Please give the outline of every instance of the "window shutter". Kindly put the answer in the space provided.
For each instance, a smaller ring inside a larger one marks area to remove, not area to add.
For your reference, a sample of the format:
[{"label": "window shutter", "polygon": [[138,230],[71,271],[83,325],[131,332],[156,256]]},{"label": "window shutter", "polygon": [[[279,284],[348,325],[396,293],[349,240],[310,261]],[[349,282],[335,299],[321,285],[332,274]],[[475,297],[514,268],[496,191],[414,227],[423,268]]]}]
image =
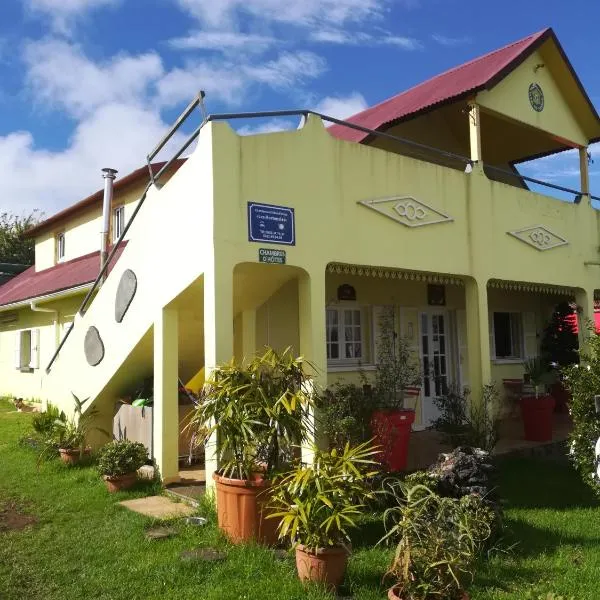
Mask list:
[{"label": "window shutter", "polygon": [[29,368],[34,369],[39,369],[40,359],[40,329],[31,330],[30,342],[31,344],[30,359]]},{"label": "window shutter", "polygon": [[21,359],[22,353],[21,355],[22,337],[22,331],[16,331],[15,334],[14,360],[14,365],[16,369],[21,369],[22,365]]},{"label": "window shutter", "polygon": [[529,358],[537,356],[539,353],[538,346],[536,322],[536,316],[534,312],[526,312],[522,314],[523,332],[524,354],[524,358]]}]

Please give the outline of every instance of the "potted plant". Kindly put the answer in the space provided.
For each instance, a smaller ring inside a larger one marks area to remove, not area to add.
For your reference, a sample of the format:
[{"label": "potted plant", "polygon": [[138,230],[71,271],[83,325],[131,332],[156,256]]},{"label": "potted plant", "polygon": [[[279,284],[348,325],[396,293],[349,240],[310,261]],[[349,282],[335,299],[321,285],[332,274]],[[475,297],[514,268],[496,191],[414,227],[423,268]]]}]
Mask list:
[{"label": "potted plant", "polygon": [[98,454],[98,470],[105,482],[108,491],[112,493],[132,487],[135,483],[137,479],[137,470],[148,461],[148,455],[146,447],[141,442],[133,442],[129,440],[116,440],[107,444],[101,448]]},{"label": "potted plant", "polygon": [[555,374],[550,370],[549,366],[542,357],[534,357],[525,362],[525,383],[533,393],[521,397],[520,402],[522,418],[524,427],[525,439],[531,441],[552,441],[553,413],[555,405],[555,399],[547,393],[548,386],[552,384],[555,379]]},{"label": "potted plant", "polygon": [[219,469],[213,476],[216,486],[217,513],[219,526],[232,541],[239,542],[253,538],[263,543],[273,544],[277,541],[276,524],[266,518],[271,476],[290,465],[295,448],[308,439],[312,401],[307,391],[308,377],[304,371],[303,358],[294,358],[289,348],[280,355],[269,347],[264,354],[251,360],[247,366],[239,366],[232,362],[216,369],[206,384],[188,423],[196,443],[206,444],[218,439],[216,451]]},{"label": "potted plant", "polygon": [[467,590],[473,579],[476,562],[492,534],[492,525],[495,519],[494,514],[479,495],[468,495],[459,499],[439,496],[426,486],[419,484],[412,486],[401,486],[399,496],[397,487],[392,489],[398,503],[385,511],[384,517],[388,531],[381,541],[392,540],[397,543],[395,554],[386,576],[394,581],[388,592],[388,600],[468,600]]},{"label": "potted plant", "polygon": [[83,408],[89,398],[82,400],[72,393],[75,404],[73,416],[68,419],[62,411],[54,421],[52,427],[46,426],[43,448],[38,460],[38,464],[49,454],[58,452],[61,460],[66,464],[73,465],[79,462],[84,455],[89,455],[91,450],[86,444],[86,440],[90,431],[95,430],[100,431],[108,436],[107,432],[93,425],[93,421],[99,412],[93,408],[83,414]]},{"label": "potted plant", "polygon": [[354,447],[347,444],[343,450],[322,451],[313,446],[314,461],[309,465],[300,465],[276,480],[273,486],[270,503],[273,512],[267,518],[277,520],[280,539],[288,539],[295,547],[297,573],[302,581],[321,582],[333,591],[343,582],[349,551],[348,529],[356,526],[356,520],[365,507],[364,502],[375,495],[370,486],[371,478],[378,472],[369,470],[374,463],[373,457],[378,451],[367,442]]},{"label": "potted plant", "polygon": [[372,430],[376,445],[381,446],[380,460],[388,471],[400,471],[406,468],[410,435],[416,412],[405,405],[405,398],[410,388],[420,387],[422,380],[422,373],[419,362],[415,359],[408,340],[397,335],[394,329],[394,314],[393,307],[388,307],[379,317],[379,330],[377,360],[375,381],[371,391],[375,408],[371,421]]}]

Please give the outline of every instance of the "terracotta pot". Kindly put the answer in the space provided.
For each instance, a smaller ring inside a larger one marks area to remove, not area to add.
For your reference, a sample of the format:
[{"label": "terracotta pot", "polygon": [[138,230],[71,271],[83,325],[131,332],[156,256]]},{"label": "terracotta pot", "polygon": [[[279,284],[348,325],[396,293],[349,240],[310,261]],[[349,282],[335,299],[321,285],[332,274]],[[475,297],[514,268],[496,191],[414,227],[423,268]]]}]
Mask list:
[{"label": "terracotta pot", "polygon": [[552,441],[553,425],[553,414],[555,403],[555,399],[551,396],[545,395],[540,397],[530,396],[522,397],[520,403],[524,429],[525,440],[543,442]]},{"label": "terracotta pot", "polygon": [[133,472],[118,476],[102,476],[108,491],[111,493],[131,488],[137,481],[137,472]]},{"label": "terracotta pot", "polygon": [[379,454],[379,459],[384,467],[389,471],[393,472],[405,470],[407,465],[408,453],[411,429],[415,418],[415,412],[408,410],[376,410],[373,414],[371,422],[374,444],[382,448]]},{"label": "terracotta pot", "polygon": [[253,539],[265,545],[276,545],[278,538],[277,531],[278,519],[266,519],[268,512],[267,506],[269,499],[270,482],[258,475],[252,480],[243,480],[227,478],[214,473],[213,478],[216,484],[216,495],[218,526],[234,544],[244,542]]},{"label": "terracotta pot", "polygon": [[[411,600],[407,598],[404,598],[398,595],[397,588],[390,588],[388,591],[388,600]],[[463,592],[462,599],[463,600],[470,600],[470,599],[469,595],[465,592]]]},{"label": "terracotta pot", "polygon": [[[73,465],[79,463],[81,457],[81,453],[80,449],[71,449],[59,448],[59,452],[60,458],[62,462],[69,465]],[[89,456],[90,452],[90,448],[85,448],[83,452],[83,456]]]},{"label": "terracotta pot", "polygon": [[332,591],[336,591],[343,581],[346,569],[348,557],[348,553],[346,549],[342,547],[320,548],[315,551],[309,550],[303,545],[296,546],[296,563],[298,575],[301,581],[305,581],[318,582],[324,584]]}]

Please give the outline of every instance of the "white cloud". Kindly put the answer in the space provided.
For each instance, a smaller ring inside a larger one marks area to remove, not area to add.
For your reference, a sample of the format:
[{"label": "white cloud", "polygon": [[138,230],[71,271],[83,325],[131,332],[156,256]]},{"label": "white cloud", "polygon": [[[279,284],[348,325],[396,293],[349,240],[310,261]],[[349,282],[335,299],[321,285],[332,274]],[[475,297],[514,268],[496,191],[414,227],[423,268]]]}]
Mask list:
[{"label": "white cloud", "polygon": [[317,104],[314,110],[319,113],[339,119],[345,119],[353,115],[366,109],[368,105],[364,97],[359,92],[353,92],[347,96],[330,96],[326,97]]},{"label": "white cloud", "polygon": [[305,26],[321,25],[327,23],[338,26],[344,23],[356,23],[368,19],[381,17],[389,4],[389,0],[303,0],[292,2],[284,0],[176,0],[180,6],[206,26],[215,28],[232,27],[238,23],[241,14],[269,21]]},{"label": "white cloud", "polygon": [[386,32],[380,32],[373,34],[362,31],[355,31],[329,28],[331,29],[317,29],[311,32],[309,37],[313,42],[344,45],[379,46],[386,45],[393,46],[410,51],[419,50],[423,48],[422,42],[412,37],[393,35]]},{"label": "white cloud", "polygon": [[175,49],[190,50],[217,50],[221,51],[234,50],[241,50],[255,52],[261,52],[265,50],[276,43],[276,39],[270,36],[242,33],[231,31],[195,31],[186,36],[172,39],[169,44]]},{"label": "white cloud", "polygon": [[283,52],[276,59],[259,64],[230,61],[206,62],[184,68],[177,68],[168,73],[157,82],[158,100],[163,106],[172,106],[188,99],[202,89],[206,90],[208,102],[213,98],[234,106],[244,102],[244,96],[253,86],[262,85],[278,90],[291,89],[319,76],[326,70],[325,60],[310,52],[302,51],[297,53]]},{"label": "white cloud", "polygon": [[74,21],[95,9],[115,5],[123,0],[25,0],[25,5],[31,12],[44,14],[50,17],[53,28],[58,32],[65,33],[69,33]]},{"label": "white cloud", "polygon": [[280,131],[293,130],[297,128],[298,124],[288,119],[278,118],[272,118],[257,124],[256,122],[240,127],[237,131],[238,134],[243,136],[260,134],[280,132]]},{"label": "white cloud", "polygon": [[460,37],[450,37],[439,34],[432,34],[431,37],[432,40],[441,45],[447,47],[453,47],[470,44],[472,42],[471,38],[466,36]]},{"label": "white cloud", "polygon": [[117,56],[102,64],[94,63],[84,56],[78,47],[62,41],[47,40],[28,44],[25,50],[24,57],[27,68],[27,81],[37,100],[42,100],[54,107],[64,108],[71,116],[80,118],[92,113],[100,106],[113,102],[132,102],[145,97],[151,84],[163,75],[162,61],[158,55],[151,53],[135,56],[123,55]]}]

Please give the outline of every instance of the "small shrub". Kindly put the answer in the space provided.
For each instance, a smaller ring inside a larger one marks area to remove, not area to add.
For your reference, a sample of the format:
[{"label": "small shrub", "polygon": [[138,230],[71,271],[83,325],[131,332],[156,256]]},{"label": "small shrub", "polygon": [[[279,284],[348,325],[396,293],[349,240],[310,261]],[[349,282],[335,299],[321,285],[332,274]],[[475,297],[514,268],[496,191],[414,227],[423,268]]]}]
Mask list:
[{"label": "small shrub", "polygon": [[107,444],[101,448],[98,454],[98,470],[102,476],[114,477],[131,473],[136,471],[148,461],[148,455],[146,447],[141,442],[134,442],[127,440],[117,440]]},{"label": "small shrub", "polygon": [[338,383],[327,389],[317,400],[317,406],[319,410],[319,417],[323,433],[327,436],[330,446],[342,450],[346,444],[357,445],[367,441],[371,438],[370,424],[373,407],[372,398],[364,391],[363,387],[352,384]]},{"label": "small shrub", "polygon": [[461,391],[454,387],[445,395],[433,400],[440,412],[440,417],[433,422],[433,427],[442,434],[443,440],[453,447],[462,446],[469,446],[491,451],[497,443],[499,435],[498,430],[499,421],[498,408],[498,393],[494,383],[483,386],[481,403],[474,403],[469,400],[470,391],[466,388]]},{"label": "small shrub", "polygon": [[441,598],[448,600],[459,600],[473,580],[476,563],[492,534],[490,523],[490,511],[477,495],[458,499],[442,497],[423,485],[411,486],[403,485],[397,498],[397,505],[385,511],[384,516],[387,532],[382,541],[391,541],[397,544],[393,560],[387,574],[400,597],[412,600],[430,600]]},{"label": "small shrub", "polygon": [[56,420],[66,421],[65,414],[52,404],[48,403],[46,411],[33,414],[31,424],[35,434],[41,439],[45,439],[52,435],[56,426]]}]

